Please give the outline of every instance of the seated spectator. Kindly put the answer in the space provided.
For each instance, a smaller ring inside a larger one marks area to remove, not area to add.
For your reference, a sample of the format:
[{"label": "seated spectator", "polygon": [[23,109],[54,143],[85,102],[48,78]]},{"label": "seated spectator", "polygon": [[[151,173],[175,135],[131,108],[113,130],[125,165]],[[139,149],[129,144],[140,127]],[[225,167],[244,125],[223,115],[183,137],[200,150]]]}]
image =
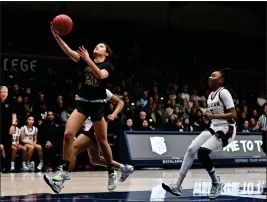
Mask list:
[{"label": "seated spectator", "polygon": [[201,131],[202,127],[204,123],[203,118],[203,112],[199,109],[197,109],[196,112],[196,114],[193,121],[193,127],[194,131]]},{"label": "seated spectator", "polygon": [[191,95],[188,103],[190,108],[192,108],[194,104],[195,98],[195,96],[193,95]]},{"label": "seated spectator", "polygon": [[26,165],[27,155],[27,149],[23,146],[19,144],[20,136],[21,132],[19,128],[16,125],[16,128],[14,134],[12,134],[12,142],[11,151],[12,149],[11,158],[11,172],[14,172],[15,170],[15,161],[17,156],[17,152],[22,152],[23,156],[22,157],[22,171],[27,172],[25,171],[29,171],[29,169]]},{"label": "seated spectator", "polygon": [[[194,87],[192,95],[190,96],[190,100],[193,101],[197,100],[201,100],[201,99],[198,95],[197,89],[195,88]],[[191,99],[191,97],[192,97],[192,98]],[[192,104],[193,104],[193,103],[192,102]]]},{"label": "seated spectator", "polygon": [[183,127],[183,131],[189,131],[189,132],[193,131],[193,128],[190,123],[189,118],[185,118],[184,120]]},{"label": "seated spectator", "polygon": [[172,114],[174,113],[174,110],[176,106],[176,102],[173,98],[170,102],[169,107],[168,107],[171,115]]},{"label": "seated spectator", "polygon": [[185,100],[189,101],[190,95],[188,93],[188,87],[186,86],[184,86],[183,89],[182,97],[184,101]]},{"label": "seated spectator", "polygon": [[25,89],[24,98],[27,97],[28,99],[28,103],[32,103],[33,101],[33,95],[31,91],[31,89],[32,88],[28,87]]},{"label": "seated spectator", "polygon": [[156,93],[155,95],[154,93],[153,99],[156,104],[160,99],[159,96],[160,95]]},{"label": "seated spectator", "polygon": [[56,102],[53,107],[53,109],[52,109],[55,114],[59,117],[64,110],[63,100],[63,96],[59,95],[58,94],[56,101]]},{"label": "seated spectator", "polygon": [[182,116],[179,106],[178,108],[176,104],[176,107],[174,109],[174,113],[173,113],[176,117],[177,119],[181,119],[182,117]]},{"label": "seated spectator", "polygon": [[10,92],[11,96],[10,97],[14,98],[12,99],[17,99],[17,98],[21,93],[21,92],[20,88],[18,84],[15,84],[14,83],[13,88]]},{"label": "seated spectator", "polygon": [[123,113],[126,118],[126,120],[130,119],[134,119],[134,111],[132,107],[125,107],[124,111],[123,112]]},{"label": "seated spectator", "polygon": [[45,120],[47,116],[47,105],[44,103],[43,102],[40,106],[40,108],[34,110],[34,115],[35,119],[41,120]]},{"label": "seated spectator", "polygon": [[144,119],[145,121],[147,117],[146,113],[147,112],[141,111],[139,117],[136,121],[135,129],[136,128],[138,130],[142,128],[142,124]]},{"label": "seated spectator", "polygon": [[178,119],[176,123],[176,130],[180,132],[183,132],[183,127],[181,119]]},{"label": "seated spectator", "polygon": [[143,109],[148,103],[148,91],[144,91],[143,94],[143,95],[140,100],[140,104]]},{"label": "seated spectator", "polygon": [[249,123],[246,119],[243,124],[243,126],[241,132],[250,132],[249,127]]},{"label": "seated spectator", "polygon": [[123,98],[122,92],[121,91],[121,87],[117,87],[114,91],[114,95],[121,99]]},{"label": "seated spectator", "polygon": [[40,135],[43,141],[42,142],[44,146],[43,148],[44,150],[44,163],[48,170],[56,169],[58,165],[57,161],[59,158],[62,152],[62,148],[63,138],[64,133],[63,128],[59,127],[59,125],[55,123],[54,114],[52,111],[48,111],[47,118],[44,122],[42,126],[40,131]]},{"label": "seated spectator", "polygon": [[207,108],[207,102],[205,101],[201,101],[201,104],[200,109],[203,111],[201,112],[205,112]]},{"label": "seated spectator", "polygon": [[146,111],[147,111],[152,108],[155,107],[155,103],[153,97],[149,97],[148,102],[148,103],[145,107]]},{"label": "seated spectator", "polygon": [[184,99],[183,104],[181,107],[181,112],[183,116],[183,119],[188,118],[189,118],[190,113],[190,109],[188,103],[188,102],[189,101],[185,100]]},{"label": "seated spectator", "polygon": [[18,95],[17,97],[16,110],[17,118],[19,123],[24,123],[26,115],[24,106],[22,96]]},{"label": "seated spectator", "polygon": [[255,109],[251,111],[253,112],[252,113],[251,118],[255,118],[253,119],[258,120],[259,116],[257,110]]},{"label": "seated spectator", "polygon": [[256,120],[254,118],[250,118],[249,125],[249,129],[251,132],[255,132],[258,131],[256,124]]},{"label": "seated spectator", "polygon": [[44,94],[40,92],[39,95],[38,99],[35,101],[33,109],[35,110],[33,111],[39,111],[41,107],[41,104],[42,106],[45,102],[46,104],[45,99],[45,95]]},{"label": "seated spectator", "polygon": [[[37,167],[38,171],[41,171],[43,167],[43,154],[41,145],[37,144],[37,137],[38,131],[37,127],[33,126],[34,122],[34,118],[33,116],[29,116],[27,119],[26,123],[28,123],[25,126],[21,127],[21,135],[20,137],[24,147],[27,149],[27,154],[28,152],[27,158],[28,162],[27,163],[27,167],[31,170],[29,171],[34,171],[35,167],[29,165],[31,165],[35,165],[33,160],[32,162],[32,156],[35,149],[38,153],[38,156],[40,161]],[[30,164],[30,160],[31,162],[31,164]]]},{"label": "seated spectator", "polygon": [[133,127],[133,123],[132,119],[128,119],[126,122],[126,125],[125,130],[128,131],[133,131],[132,125]]},{"label": "seated spectator", "polygon": [[33,109],[31,104],[29,102],[29,97],[25,96],[23,100],[25,113],[27,114],[28,113],[32,113]]},{"label": "seated spectator", "polygon": [[248,107],[245,99],[242,99],[241,103],[240,103],[239,107],[241,111],[242,112],[247,114],[248,112]]},{"label": "seated spectator", "polygon": [[165,131],[176,131],[177,130],[176,121],[177,123],[175,115],[171,114],[173,115],[170,115],[168,121],[165,125]]},{"label": "seated spectator", "polygon": [[192,108],[195,109],[200,109],[199,101],[197,100],[196,99],[193,103],[193,104]]},{"label": "seated spectator", "polygon": [[141,110],[142,111],[143,111],[139,100],[136,100],[134,108],[134,119],[136,122],[139,118]]},{"label": "seated spectator", "polygon": [[182,95],[180,92],[177,97],[176,102],[179,108],[181,109],[181,105],[183,104],[183,100]]},{"label": "seated spectator", "polygon": [[237,117],[236,121],[238,129],[238,131],[242,131],[242,127],[245,120],[247,120],[247,114],[244,112],[243,111],[239,117]]},{"label": "seated spectator", "polygon": [[154,130],[154,128],[150,126],[147,120],[143,120],[142,123],[141,131],[150,131]]}]

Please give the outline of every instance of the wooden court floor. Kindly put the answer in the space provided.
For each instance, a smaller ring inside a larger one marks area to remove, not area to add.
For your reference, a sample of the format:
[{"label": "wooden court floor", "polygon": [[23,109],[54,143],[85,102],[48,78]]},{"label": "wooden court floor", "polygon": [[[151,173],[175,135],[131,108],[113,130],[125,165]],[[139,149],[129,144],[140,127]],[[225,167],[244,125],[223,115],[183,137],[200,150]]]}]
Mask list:
[{"label": "wooden court floor", "polygon": [[[44,173],[21,173],[1,174],[1,201],[57,201],[61,199],[60,201],[94,201],[98,200],[105,201],[168,201],[208,201],[208,193],[210,188],[209,177],[205,170],[201,169],[191,169],[184,182],[182,196],[176,197],[165,192],[161,187],[162,182],[170,183],[178,174],[178,170],[136,170],[124,183],[118,182],[117,189],[113,192],[108,192],[107,187],[107,172],[103,171],[85,172],[73,172],[71,180],[66,182],[65,186],[60,194],[55,194],[43,180]],[[266,185],[266,168],[221,168],[216,170],[217,173],[226,184],[221,197],[215,201],[265,201],[266,197],[260,194]]]}]

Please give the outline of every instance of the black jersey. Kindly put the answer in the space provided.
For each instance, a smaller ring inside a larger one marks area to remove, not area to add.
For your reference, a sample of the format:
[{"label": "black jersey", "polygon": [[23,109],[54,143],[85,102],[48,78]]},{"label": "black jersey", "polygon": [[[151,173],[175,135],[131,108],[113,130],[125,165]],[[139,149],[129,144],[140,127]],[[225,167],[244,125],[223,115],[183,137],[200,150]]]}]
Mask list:
[{"label": "black jersey", "polygon": [[105,62],[107,61],[100,63],[95,63],[101,70],[104,69],[109,73],[109,76],[107,78],[103,79],[100,80],[96,78],[94,74],[91,70],[91,68],[87,65],[85,69],[84,68],[84,73],[80,91],[79,96],[88,100],[93,100],[106,99],[106,88],[108,83],[112,78],[114,73],[114,69],[113,65],[109,62]]}]

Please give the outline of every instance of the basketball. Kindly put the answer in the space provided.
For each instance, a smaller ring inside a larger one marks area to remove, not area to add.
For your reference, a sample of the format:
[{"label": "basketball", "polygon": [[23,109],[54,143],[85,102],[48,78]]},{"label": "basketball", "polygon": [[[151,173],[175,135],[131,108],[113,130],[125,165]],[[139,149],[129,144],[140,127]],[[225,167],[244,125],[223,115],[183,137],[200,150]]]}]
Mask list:
[{"label": "basketball", "polygon": [[58,34],[61,35],[66,35],[70,33],[72,29],[73,25],[73,23],[70,17],[66,15],[62,14],[57,16],[53,19],[52,23],[53,25],[53,27]]}]

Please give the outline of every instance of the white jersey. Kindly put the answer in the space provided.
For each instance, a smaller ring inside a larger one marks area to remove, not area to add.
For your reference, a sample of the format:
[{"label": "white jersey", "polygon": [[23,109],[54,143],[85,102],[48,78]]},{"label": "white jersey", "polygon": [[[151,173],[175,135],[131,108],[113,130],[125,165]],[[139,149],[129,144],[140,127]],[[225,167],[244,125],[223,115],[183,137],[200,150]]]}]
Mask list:
[{"label": "white jersey", "polygon": [[[89,131],[93,124],[90,117],[88,117],[84,123],[83,125],[84,129],[84,131]],[[107,88],[106,90],[106,94],[107,96],[105,100],[107,101],[111,101],[110,100],[113,95]]]},{"label": "white jersey", "polygon": [[25,126],[21,127],[21,134],[24,134],[24,141],[27,142],[31,142],[31,144],[34,140],[34,136],[37,135],[38,131],[38,130],[34,125],[32,128],[28,128],[25,124]]},{"label": "white jersey", "polygon": [[[231,95],[229,91],[226,89],[222,87],[217,90],[213,92],[211,92],[207,100],[207,109],[210,113],[217,114],[224,114],[227,109],[234,108],[235,106]],[[235,124],[235,121],[233,120],[219,119],[213,119],[211,124],[215,126],[219,125],[223,125],[228,124],[226,125],[232,124],[230,125]]]},{"label": "white jersey", "polygon": [[15,144],[13,145],[17,144],[18,140],[19,140],[20,136],[21,133],[19,128],[17,126],[13,135],[12,133],[12,144]]}]

